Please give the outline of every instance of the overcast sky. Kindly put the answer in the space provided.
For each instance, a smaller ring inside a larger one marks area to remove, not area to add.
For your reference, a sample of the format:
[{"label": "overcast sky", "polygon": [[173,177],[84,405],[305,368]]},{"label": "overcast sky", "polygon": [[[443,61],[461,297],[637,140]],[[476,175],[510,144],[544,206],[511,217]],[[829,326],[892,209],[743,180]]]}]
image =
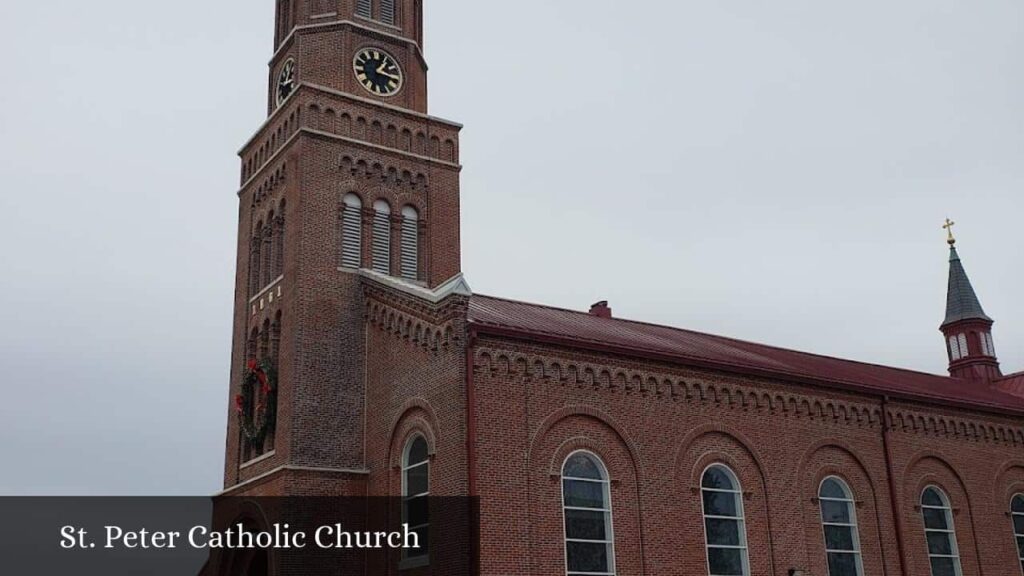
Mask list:
[{"label": "overcast sky", "polygon": [[[475,291],[579,309],[608,298],[617,315],[844,357],[943,373],[947,362],[938,326],[943,318],[947,267],[941,222],[948,214],[959,222],[960,252],[989,315],[996,319],[996,345],[1006,372],[1024,369],[1024,323],[1021,219],[1024,209],[1024,5],[1018,0],[863,0],[859,2],[713,0],[427,0],[426,53],[431,66],[431,113],[462,122],[463,267]],[[0,94],[0,264],[0,379],[0,494],[210,494],[221,487],[235,256],[239,148],[265,117],[266,72],[272,48],[272,0],[163,1],[51,0],[0,3],[0,47],[5,55]]]}]

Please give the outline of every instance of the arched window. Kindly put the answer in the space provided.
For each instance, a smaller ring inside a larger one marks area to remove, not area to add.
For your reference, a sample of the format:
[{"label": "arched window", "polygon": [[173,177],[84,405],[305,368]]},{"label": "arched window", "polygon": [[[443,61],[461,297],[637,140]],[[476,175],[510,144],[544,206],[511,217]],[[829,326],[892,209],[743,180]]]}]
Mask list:
[{"label": "arched window", "polygon": [[819,499],[828,565],[828,576],[863,576],[863,571],[855,507],[851,491],[840,478],[830,477],[823,481],[819,490]]},{"label": "arched window", "polygon": [[1022,571],[1024,571],[1024,495],[1018,494],[1013,497],[1011,504],[1011,514],[1017,549]]},{"label": "arched window", "polygon": [[255,226],[250,246],[250,296],[252,297],[256,295],[262,287],[261,284],[261,273],[260,269],[261,261],[262,239],[262,221]]},{"label": "arched window", "polygon": [[383,274],[391,274],[390,260],[391,256],[391,230],[390,217],[391,213],[390,206],[382,200],[378,200],[374,205],[374,216],[372,232],[372,264],[374,270]]},{"label": "arched window", "polygon": [[380,19],[383,23],[393,25],[396,23],[396,9],[395,0],[381,0],[380,7]]},{"label": "arched window", "polygon": [[411,280],[417,280],[419,275],[419,216],[417,210],[411,206],[406,206],[402,209],[401,246],[401,257],[402,277]]},{"label": "arched window", "polygon": [[995,357],[994,343],[991,334],[987,332],[983,332],[978,334],[981,350],[986,356]]},{"label": "arched window", "polygon": [[403,548],[404,558],[421,558],[428,555],[429,501],[429,458],[427,441],[421,436],[417,435],[407,443],[402,459],[402,507],[403,523],[408,524],[410,531],[418,535],[419,548]]},{"label": "arched window", "polygon": [[961,353],[958,339],[955,335],[950,337],[949,338],[950,353],[952,361],[960,360],[963,356]]},{"label": "arched window", "polygon": [[266,224],[262,229],[262,241],[263,245],[261,255],[261,263],[260,268],[262,277],[260,284],[261,289],[269,285],[273,280],[273,268],[274,256],[273,251],[274,241],[273,234],[274,230],[273,223],[274,215],[271,213]]},{"label": "arched window", "polygon": [[921,504],[932,576],[962,576],[961,567],[958,548],[950,503],[945,493],[937,487],[931,486],[924,490],[921,497]]},{"label": "arched window", "polygon": [[710,576],[750,576],[747,546],[742,491],[739,481],[730,469],[721,465],[713,465],[706,470],[701,480],[702,506],[705,526],[708,566]]},{"label": "arched window", "polygon": [[342,226],[342,266],[350,268],[360,268],[362,264],[362,201],[356,194],[347,194],[343,199]]},{"label": "arched window", "polygon": [[356,15],[367,18],[372,18],[372,0],[357,0],[356,7]]},{"label": "arched window", "polygon": [[595,575],[615,575],[614,543],[609,480],[605,467],[597,456],[588,452],[579,451],[572,454],[565,461],[562,471],[562,487],[565,534],[567,575],[572,576]]},{"label": "arched window", "polygon": [[272,275],[275,279],[283,275],[285,239],[285,202],[283,199],[280,206],[280,211],[274,222],[274,246],[273,250],[274,256],[274,271]]}]

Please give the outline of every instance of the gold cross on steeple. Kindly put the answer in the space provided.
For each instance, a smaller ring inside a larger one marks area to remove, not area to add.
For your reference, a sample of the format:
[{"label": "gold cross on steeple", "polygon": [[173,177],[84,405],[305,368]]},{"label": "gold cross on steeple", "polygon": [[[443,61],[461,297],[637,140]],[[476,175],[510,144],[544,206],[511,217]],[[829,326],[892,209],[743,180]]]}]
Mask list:
[{"label": "gold cross on steeple", "polygon": [[945,223],[942,228],[948,231],[948,237],[947,241],[949,245],[953,246],[957,242],[953,234],[953,227],[957,224],[949,218],[946,218]]}]

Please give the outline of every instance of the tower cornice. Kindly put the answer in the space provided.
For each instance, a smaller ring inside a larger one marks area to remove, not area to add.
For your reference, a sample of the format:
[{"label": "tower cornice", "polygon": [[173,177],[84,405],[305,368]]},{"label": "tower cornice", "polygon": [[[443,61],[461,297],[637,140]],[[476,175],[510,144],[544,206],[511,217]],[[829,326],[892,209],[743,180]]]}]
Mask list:
[{"label": "tower cornice", "polygon": [[296,100],[303,88],[323,93],[353,102],[374,107],[421,121],[443,124],[459,132],[465,125],[445,118],[423,113],[403,107],[360,96],[312,83],[300,82],[295,90],[289,98],[273,111],[254,133],[237,151],[238,156],[244,156],[250,146],[261,137],[266,129],[288,110],[290,110],[289,105]]}]

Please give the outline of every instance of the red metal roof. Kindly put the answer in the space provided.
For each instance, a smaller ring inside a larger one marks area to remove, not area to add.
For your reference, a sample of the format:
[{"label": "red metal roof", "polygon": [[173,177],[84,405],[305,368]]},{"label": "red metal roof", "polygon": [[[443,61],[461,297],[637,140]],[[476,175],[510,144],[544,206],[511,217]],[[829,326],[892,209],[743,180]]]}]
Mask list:
[{"label": "red metal roof", "polygon": [[795,351],[681,329],[627,320],[603,318],[586,313],[475,294],[470,300],[469,321],[480,331],[673,361],[684,364],[773,377],[794,381],[821,384],[858,391],[1014,412],[1024,412],[1024,397],[1012,394],[1009,385],[1001,390],[984,383]]}]

